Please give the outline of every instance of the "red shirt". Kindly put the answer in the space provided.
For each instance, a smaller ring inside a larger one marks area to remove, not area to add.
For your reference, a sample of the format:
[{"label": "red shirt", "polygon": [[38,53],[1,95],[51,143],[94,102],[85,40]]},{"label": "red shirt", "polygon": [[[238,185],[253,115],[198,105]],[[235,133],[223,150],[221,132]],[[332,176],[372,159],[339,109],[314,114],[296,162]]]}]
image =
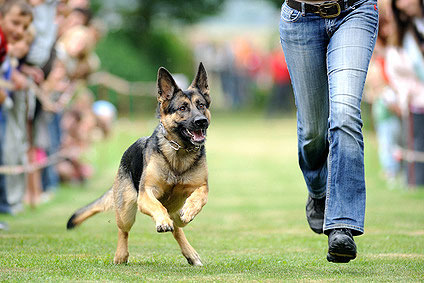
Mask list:
[{"label": "red shirt", "polygon": [[270,62],[270,69],[272,77],[274,81],[274,83],[289,83],[290,81],[290,77],[286,63],[283,51],[278,49],[279,50],[276,50],[271,53]]},{"label": "red shirt", "polygon": [[7,40],[0,26],[0,63],[1,65],[4,61],[6,57],[7,53]]}]

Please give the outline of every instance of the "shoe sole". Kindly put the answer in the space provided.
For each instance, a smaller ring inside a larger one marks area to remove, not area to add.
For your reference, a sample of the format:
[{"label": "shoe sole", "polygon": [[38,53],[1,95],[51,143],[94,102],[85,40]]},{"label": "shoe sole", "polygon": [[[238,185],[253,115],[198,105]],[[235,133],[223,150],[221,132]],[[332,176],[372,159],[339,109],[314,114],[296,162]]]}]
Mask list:
[{"label": "shoe sole", "polygon": [[355,259],[356,258],[356,254],[354,255],[347,254],[331,253],[329,252],[327,255],[327,261],[335,263],[347,263],[351,260]]},{"label": "shoe sole", "polygon": [[323,229],[321,228],[322,229],[313,228],[310,223],[308,223],[311,230],[317,234],[322,234],[323,233]]},{"label": "shoe sole", "polygon": [[327,260],[330,262],[339,263],[347,263],[351,260],[355,259],[357,254],[356,251],[356,247],[354,242],[352,238],[351,242],[335,244],[330,247],[329,248],[327,256]]}]

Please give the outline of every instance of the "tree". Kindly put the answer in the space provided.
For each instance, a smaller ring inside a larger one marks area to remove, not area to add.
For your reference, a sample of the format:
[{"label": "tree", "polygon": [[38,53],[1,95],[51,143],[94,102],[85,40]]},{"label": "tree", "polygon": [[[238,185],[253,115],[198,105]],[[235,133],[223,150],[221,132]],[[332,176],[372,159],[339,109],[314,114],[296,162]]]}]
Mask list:
[{"label": "tree", "polygon": [[204,17],[213,15],[220,11],[222,5],[225,0],[127,0],[123,1],[105,0],[94,0],[92,3],[93,11],[102,17],[106,15],[107,20],[107,15],[113,14],[117,17],[120,17],[120,29],[129,34],[145,34],[149,33],[155,20],[166,19],[172,19],[176,22],[189,23],[193,23]]},{"label": "tree", "polygon": [[282,5],[284,1],[278,0],[267,0],[267,1],[272,3],[275,7],[280,8],[281,8]]}]

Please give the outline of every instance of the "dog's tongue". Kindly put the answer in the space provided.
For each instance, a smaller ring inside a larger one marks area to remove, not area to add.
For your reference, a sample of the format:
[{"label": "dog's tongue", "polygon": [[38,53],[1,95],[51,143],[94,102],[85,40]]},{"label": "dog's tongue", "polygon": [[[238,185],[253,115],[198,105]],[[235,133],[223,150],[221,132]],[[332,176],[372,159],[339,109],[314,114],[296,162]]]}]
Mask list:
[{"label": "dog's tongue", "polygon": [[206,138],[205,137],[202,131],[203,130],[197,130],[199,131],[195,131],[191,132],[193,133],[193,140],[196,141],[202,141]]}]

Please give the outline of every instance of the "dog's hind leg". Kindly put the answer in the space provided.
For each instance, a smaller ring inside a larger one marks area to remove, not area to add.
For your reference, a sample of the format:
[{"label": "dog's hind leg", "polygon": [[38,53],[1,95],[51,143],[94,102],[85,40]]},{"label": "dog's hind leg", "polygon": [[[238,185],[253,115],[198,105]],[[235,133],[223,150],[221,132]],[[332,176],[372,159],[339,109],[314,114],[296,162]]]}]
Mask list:
[{"label": "dog's hind leg", "polygon": [[130,180],[122,180],[118,185],[116,181],[117,188],[114,188],[114,195],[116,218],[118,229],[118,239],[117,248],[114,259],[114,264],[127,263],[128,261],[129,254],[128,249],[128,238],[129,232],[135,222],[135,218],[137,210],[137,193],[134,188]]},{"label": "dog's hind leg", "polygon": [[174,227],[173,236],[179,245],[181,249],[181,251],[183,255],[187,260],[190,265],[199,266],[203,266],[200,257],[193,247],[189,244],[188,240],[187,240],[182,228],[175,226]]}]

